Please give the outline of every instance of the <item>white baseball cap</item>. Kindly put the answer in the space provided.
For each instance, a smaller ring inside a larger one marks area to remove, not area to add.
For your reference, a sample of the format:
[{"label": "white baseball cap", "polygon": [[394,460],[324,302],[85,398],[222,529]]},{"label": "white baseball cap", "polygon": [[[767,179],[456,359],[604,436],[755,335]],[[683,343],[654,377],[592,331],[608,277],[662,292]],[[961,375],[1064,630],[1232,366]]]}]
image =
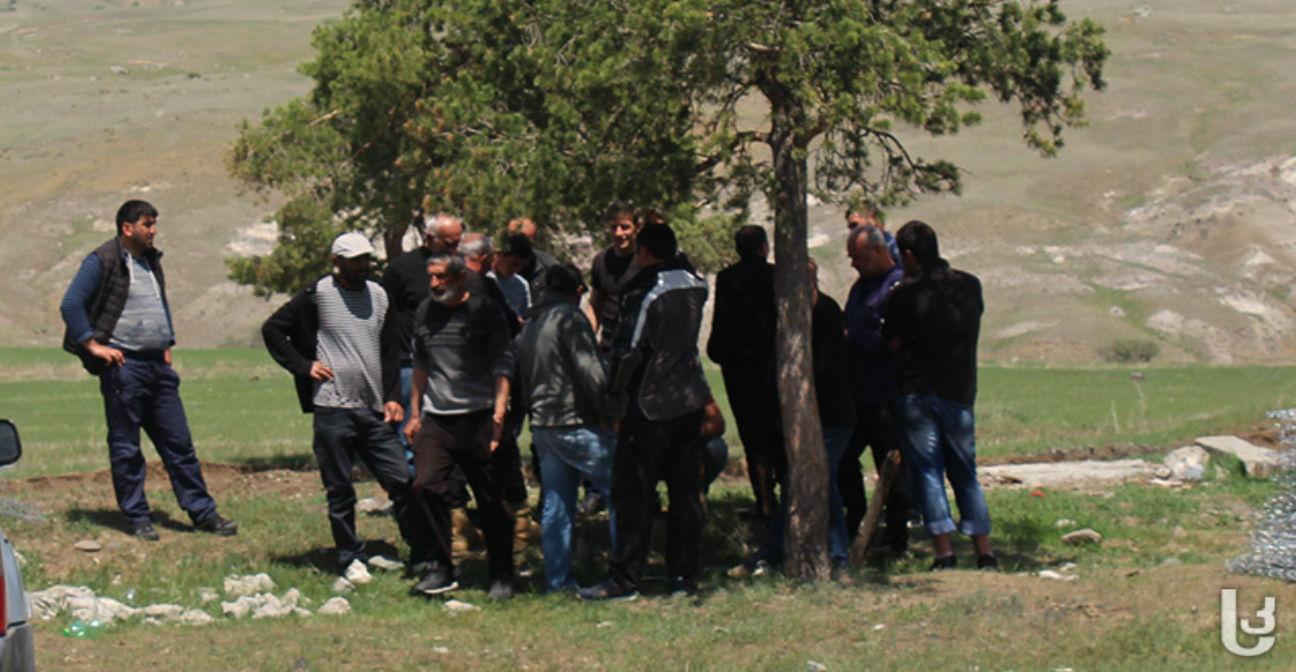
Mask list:
[{"label": "white baseball cap", "polygon": [[353,258],[365,255],[373,255],[375,250],[367,237],[359,232],[348,232],[337,237],[332,244],[331,255],[346,258]]}]

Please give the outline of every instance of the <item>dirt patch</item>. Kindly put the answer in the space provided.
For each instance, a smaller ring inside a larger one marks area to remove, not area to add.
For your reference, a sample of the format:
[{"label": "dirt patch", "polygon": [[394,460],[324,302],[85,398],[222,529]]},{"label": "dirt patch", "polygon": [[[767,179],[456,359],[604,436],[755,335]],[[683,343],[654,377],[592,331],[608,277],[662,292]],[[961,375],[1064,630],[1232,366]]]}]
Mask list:
[{"label": "dirt patch", "polygon": [[[202,462],[203,477],[213,493],[296,495],[320,490],[319,479],[315,470],[279,469],[214,462]],[[97,471],[36,477],[4,481],[1,492],[37,501],[53,498],[67,493],[103,490],[110,492],[112,485],[110,470],[104,469]],[[163,465],[157,461],[150,461],[146,468],[146,481],[153,484],[167,482],[168,476]]]}]

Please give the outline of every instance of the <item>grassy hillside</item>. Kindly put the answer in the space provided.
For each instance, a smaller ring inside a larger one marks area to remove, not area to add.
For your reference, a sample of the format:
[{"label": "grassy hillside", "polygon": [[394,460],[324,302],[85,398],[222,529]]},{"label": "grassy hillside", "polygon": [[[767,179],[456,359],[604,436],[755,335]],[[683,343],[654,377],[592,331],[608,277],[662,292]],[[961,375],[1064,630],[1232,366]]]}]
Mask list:
[{"label": "grassy hillside", "polygon": [[[1113,55],[1107,71],[1110,90],[1090,98],[1091,126],[1070,132],[1061,158],[1046,161],[1025,150],[1012,112],[987,103],[985,124],[954,137],[930,139],[909,135],[916,155],[953,158],[968,170],[964,196],[929,199],[890,215],[893,227],[914,216],[937,226],[947,256],[984,279],[988,304],[982,357],[996,361],[1099,362],[1119,341],[1157,344],[1156,362],[1267,362],[1287,360],[1293,353],[1287,334],[1296,323],[1290,292],[1296,231],[1291,225],[1296,188],[1296,120],[1288,113],[1296,76],[1287,66],[1296,18],[1282,0],[1063,0],[1062,7],[1074,17],[1092,17],[1106,26]],[[180,339],[186,345],[246,344],[255,341],[255,326],[271,307],[224,280],[223,257],[233,249],[254,251],[267,243],[266,230],[254,228],[274,206],[226,177],[223,158],[239,121],[309,89],[294,67],[310,56],[310,28],[343,12],[344,0],[204,0],[134,1],[19,0],[0,16],[0,215],[0,264],[19,279],[0,299],[0,344],[50,345],[62,329],[54,308],[76,265],[93,244],[112,235],[111,214],[124,198],[143,195],[164,212],[158,244],[166,250]],[[838,210],[815,206],[813,243],[829,290],[842,297],[851,277],[841,249],[844,227]]]}]

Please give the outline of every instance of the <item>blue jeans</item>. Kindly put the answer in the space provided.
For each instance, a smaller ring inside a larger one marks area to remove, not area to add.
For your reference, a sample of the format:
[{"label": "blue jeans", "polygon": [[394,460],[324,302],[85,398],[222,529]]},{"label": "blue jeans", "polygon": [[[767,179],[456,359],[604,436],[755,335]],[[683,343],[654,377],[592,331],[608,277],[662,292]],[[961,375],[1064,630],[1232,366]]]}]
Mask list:
[{"label": "blue jeans", "polygon": [[556,591],[575,588],[576,584],[571,575],[571,548],[573,523],[576,507],[577,490],[583,475],[609,502],[610,535],[615,549],[615,510],[610,504],[612,469],[616,438],[612,432],[582,427],[578,428],[532,428],[533,447],[539,459],[543,498],[541,543],[544,556],[546,591]]},{"label": "blue jeans", "polygon": [[[845,566],[848,562],[849,549],[847,527],[843,502],[838,484],[839,467],[854,431],[851,426],[835,427],[823,426],[822,431],[828,463],[829,479],[827,484],[829,497],[829,523],[828,534],[829,558],[833,566]],[[776,516],[772,519],[765,546],[757,555],[761,558],[776,565],[782,562],[785,542],[785,531],[790,497],[785,495]]]},{"label": "blue jeans", "polygon": [[145,492],[145,460],[140,443],[140,429],[144,429],[152,441],[167,472],[180,507],[196,523],[214,514],[217,506],[208,493],[194,448],[184,409],[178,391],[180,380],[173,368],[164,362],[161,352],[151,356],[141,356],[131,353],[121,365],[110,367],[100,374],[100,386],[104,402],[112,480],[119,509],[133,525],[148,521],[150,512]]},{"label": "blue jeans", "polygon": [[[975,459],[975,432],[973,407],[929,395],[905,395],[895,401],[895,417],[898,436],[904,459],[908,462],[915,490],[914,494],[923,513],[927,530],[931,535],[948,534],[957,529],[969,536],[990,534],[991,524],[985,499],[976,476]],[[961,518],[957,528],[953,521],[944,483],[946,475],[952,487]]]},{"label": "blue jeans", "polygon": [[401,423],[392,423],[406,460],[408,464],[411,477],[414,473],[414,455],[410,444],[404,433],[405,427],[411,417],[412,406],[411,401],[412,378],[413,370],[412,366],[402,365],[400,369],[399,390],[399,402],[404,410],[404,416]]}]

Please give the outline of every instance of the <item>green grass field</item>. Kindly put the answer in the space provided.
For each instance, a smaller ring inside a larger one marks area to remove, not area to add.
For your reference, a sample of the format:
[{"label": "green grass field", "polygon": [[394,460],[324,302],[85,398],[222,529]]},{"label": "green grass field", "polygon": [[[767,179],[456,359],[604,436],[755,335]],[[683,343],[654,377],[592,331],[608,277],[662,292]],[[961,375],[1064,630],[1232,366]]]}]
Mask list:
[{"label": "green grass field", "polygon": [[[979,455],[985,458],[1125,443],[1163,447],[1204,434],[1251,429],[1265,422],[1264,412],[1296,404],[1296,367],[1196,367],[1143,369],[1144,380],[1131,380],[1128,369],[1106,368],[1082,369],[1013,368],[988,366],[981,368],[978,413]],[[260,349],[178,350],[175,363],[182,376],[182,392],[197,447],[205,460],[248,465],[302,465],[310,460],[310,418],[299,412],[290,377]],[[13,472],[14,477],[79,472],[106,467],[102,405],[96,380],[84,373],[72,357],[54,349],[0,348],[0,415],[18,422],[27,454]],[[708,367],[708,376],[728,419],[732,421],[717,370]],[[728,438],[735,456],[741,454],[733,422],[729,422]]]},{"label": "green grass field", "polygon": [[[240,535],[228,540],[190,533],[164,478],[151,477],[148,489],[164,540],[153,545],[124,534],[106,478],[83,473],[105,468],[102,410],[96,385],[70,357],[52,349],[0,349],[0,415],[19,422],[26,446],[23,460],[5,479],[57,475],[5,484],[3,494],[36,518],[5,516],[0,524],[24,557],[29,590],[66,582],[139,605],[164,602],[208,610],[218,623],[200,628],[120,623],[90,641],[62,637],[68,616],[36,626],[39,668],[64,670],[171,669],[182,651],[185,669],[276,670],[517,669],[805,669],[812,660],[831,669],[1231,669],[1236,662],[1218,645],[1218,588],[1240,585],[1249,597],[1276,593],[1288,605],[1296,590],[1284,584],[1227,575],[1221,561],[1242,552],[1254,510],[1275,492],[1275,483],[1244,479],[1237,464],[1223,464],[1193,489],[1169,490],[1134,483],[1093,491],[994,489],[986,494],[996,527],[992,537],[1006,572],[929,574],[930,548],[919,532],[911,553],[893,564],[853,568],[842,583],[806,586],[780,578],[736,579],[725,573],[752,552],[756,531],[743,513],[751,498],[741,477],[723,480],[712,490],[704,542],[704,594],[698,602],[665,598],[660,554],[651,556],[644,599],[631,604],[593,605],[539,593],[542,559],[534,545],[518,558],[535,572],[510,604],[493,605],[484,597],[485,566],[479,555],[464,560],[462,598],[482,610],[455,616],[434,602],[408,596],[409,580],[390,573],[350,595],[352,615],[278,621],[232,621],[197,596],[227,575],[268,571],[282,592],[295,586],[316,606],[329,597],[334,570],[322,490],[310,462],[310,419],[298,412],[290,380],[260,349],[193,350],[176,353],[193,430],[203,459],[250,468],[208,470],[223,513],[242,522]],[[981,455],[1016,455],[1110,443],[1170,444],[1202,434],[1257,427],[1267,410],[1288,406],[1296,394],[1288,368],[1145,369],[1139,382],[1124,369],[982,368],[980,406]],[[599,579],[606,566],[605,518],[581,523],[575,570],[583,583]],[[390,553],[404,553],[391,519],[362,515],[360,531]],[[1104,534],[1101,546],[1073,547],[1061,542],[1063,517]],[[1256,662],[1256,669],[1291,669],[1296,657],[1283,648]],[[1072,564],[1079,579],[1069,583],[1037,578],[1033,572]],[[73,543],[90,537],[104,544],[95,555],[70,550]],[[1279,641],[1296,636],[1296,621],[1280,619]],[[375,483],[360,483],[361,496],[378,495]],[[963,560],[972,552],[961,539],[955,548]]]}]

